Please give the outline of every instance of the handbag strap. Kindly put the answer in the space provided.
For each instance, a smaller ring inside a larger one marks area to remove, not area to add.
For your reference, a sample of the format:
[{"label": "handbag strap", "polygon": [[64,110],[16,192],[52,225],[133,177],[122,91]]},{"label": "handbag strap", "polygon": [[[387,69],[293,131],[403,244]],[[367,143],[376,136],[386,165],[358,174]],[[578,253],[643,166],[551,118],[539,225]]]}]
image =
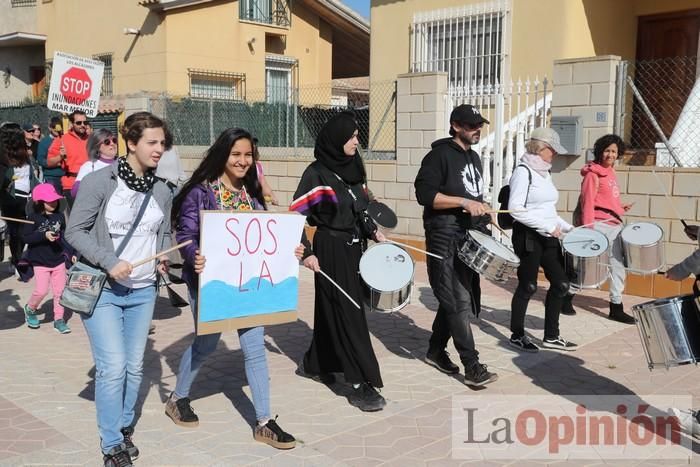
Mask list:
[{"label": "handbag strap", "polygon": [[151,198],[152,194],[152,190],[149,190],[143,200],[140,207],[136,217],[129,230],[115,252],[115,254],[118,258],[123,251],[132,237],[135,230],[138,224],[142,218]]}]

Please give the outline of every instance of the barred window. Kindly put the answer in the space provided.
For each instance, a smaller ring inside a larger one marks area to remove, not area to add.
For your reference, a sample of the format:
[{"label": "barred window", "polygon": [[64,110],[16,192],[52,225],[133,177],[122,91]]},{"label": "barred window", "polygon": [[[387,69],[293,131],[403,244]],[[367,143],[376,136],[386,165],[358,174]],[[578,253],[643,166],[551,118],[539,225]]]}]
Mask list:
[{"label": "barred window", "polygon": [[292,97],[293,77],[292,73],[297,63],[296,58],[280,55],[268,54],[266,57],[265,67],[266,73],[266,101],[269,103],[281,103],[290,104]]},{"label": "barred window", "polygon": [[36,6],[36,0],[11,0],[11,7],[27,7]]},{"label": "barred window", "polygon": [[245,74],[239,73],[224,72],[193,69],[188,69],[190,88],[190,96],[197,98],[232,100],[245,100]]},{"label": "barred window", "polygon": [[450,85],[454,86],[477,85],[489,86],[501,82],[508,53],[507,32],[509,28],[510,0],[499,0],[494,2],[434,11],[415,13],[411,30],[411,72],[429,72],[438,71],[447,72]]},{"label": "barred window", "polygon": [[101,54],[93,56],[94,59],[103,62],[104,67],[101,92],[101,96],[113,96],[113,84],[112,61],[112,54]]},{"label": "barred window", "polygon": [[274,25],[288,27],[290,26],[290,17],[289,0],[239,0],[239,9],[240,19]]}]

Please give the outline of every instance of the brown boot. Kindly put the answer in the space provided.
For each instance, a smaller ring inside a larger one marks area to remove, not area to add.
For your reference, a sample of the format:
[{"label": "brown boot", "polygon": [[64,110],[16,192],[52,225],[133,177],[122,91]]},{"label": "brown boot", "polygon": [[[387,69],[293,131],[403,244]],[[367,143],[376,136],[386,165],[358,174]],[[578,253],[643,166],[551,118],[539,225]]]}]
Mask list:
[{"label": "brown boot", "polygon": [[624,312],[624,308],[622,304],[618,304],[610,303],[610,312],[608,318],[612,320],[620,322],[626,324],[635,324],[636,321],[634,317],[629,315]]}]

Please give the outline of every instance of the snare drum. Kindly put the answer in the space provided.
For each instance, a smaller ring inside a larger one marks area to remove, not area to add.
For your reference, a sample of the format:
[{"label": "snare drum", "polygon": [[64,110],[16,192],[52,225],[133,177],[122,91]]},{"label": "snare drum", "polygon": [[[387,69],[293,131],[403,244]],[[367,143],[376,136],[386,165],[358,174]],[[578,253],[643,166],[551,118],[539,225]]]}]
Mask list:
[{"label": "snare drum", "polygon": [[500,243],[495,239],[485,234],[475,230],[468,230],[463,243],[457,252],[459,259],[477,273],[484,276],[489,279],[498,282],[505,282],[511,277],[516,275],[520,260],[516,254],[508,248]]},{"label": "snare drum", "polygon": [[664,233],[660,226],[656,224],[648,222],[638,222],[626,226],[621,232],[621,236],[626,265],[631,271],[640,274],[654,274],[665,265],[665,260],[663,239]]},{"label": "snare drum", "polygon": [[364,299],[370,310],[381,312],[391,312],[400,310],[409,303],[412,289],[414,272],[414,263],[410,255],[403,249],[391,243],[379,243],[368,248],[360,259],[359,269],[363,282]]},{"label": "snare drum", "polygon": [[646,358],[650,370],[659,366],[668,368],[675,366],[693,363],[697,364],[700,359],[700,318],[699,314],[700,300],[692,295],[681,296],[657,300],[633,306],[632,310],[637,320],[637,326]]},{"label": "snare drum", "polygon": [[596,288],[600,286],[608,279],[609,245],[607,237],[598,231],[583,227],[578,227],[566,234],[562,242],[565,261],[565,268],[570,284],[579,289]]}]

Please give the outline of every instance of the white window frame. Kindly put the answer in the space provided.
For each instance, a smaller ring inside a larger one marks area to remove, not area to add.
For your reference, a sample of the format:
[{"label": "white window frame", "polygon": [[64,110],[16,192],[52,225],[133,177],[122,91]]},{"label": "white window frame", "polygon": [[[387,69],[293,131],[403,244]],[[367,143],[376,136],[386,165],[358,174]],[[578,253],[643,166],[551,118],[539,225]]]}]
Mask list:
[{"label": "white window frame", "polygon": [[[281,103],[290,104],[292,100],[293,79],[292,72],[293,67],[297,64],[297,60],[291,57],[271,55],[266,55],[265,72],[266,82],[265,86],[266,98],[266,102],[271,103]],[[287,85],[286,100],[272,100],[272,95],[270,87],[271,79],[271,71],[281,72],[285,72],[287,76]]]},{"label": "white window frame", "polygon": [[489,87],[500,83],[509,73],[510,60],[512,19],[511,0],[499,0],[491,2],[469,5],[461,7],[414,13],[410,39],[411,53],[411,72],[428,72],[443,71],[448,73],[448,80],[450,87]]}]

